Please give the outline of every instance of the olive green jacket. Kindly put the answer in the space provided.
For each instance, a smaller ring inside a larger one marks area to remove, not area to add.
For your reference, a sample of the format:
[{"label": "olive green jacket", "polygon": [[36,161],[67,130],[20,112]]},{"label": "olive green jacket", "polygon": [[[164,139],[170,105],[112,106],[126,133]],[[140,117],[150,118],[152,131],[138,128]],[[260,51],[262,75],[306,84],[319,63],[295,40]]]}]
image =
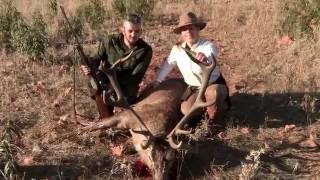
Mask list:
[{"label": "olive green jacket", "polygon": [[[135,97],[138,91],[140,82],[141,82],[148,67],[150,63],[152,56],[152,50],[151,46],[141,39],[139,39],[136,44],[136,48],[139,49],[144,48],[143,52],[139,53],[136,55],[130,58],[125,62],[118,67],[117,72],[117,77],[121,88],[125,96],[130,99]],[[108,68],[115,62],[119,59],[123,57],[130,49],[125,45],[124,41],[124,37],[122,33],[110,35],[106,38],[101,41],[97,54],[92,58],[94,66],[98,67],[102,60],[104,65],[102,68]]]}]

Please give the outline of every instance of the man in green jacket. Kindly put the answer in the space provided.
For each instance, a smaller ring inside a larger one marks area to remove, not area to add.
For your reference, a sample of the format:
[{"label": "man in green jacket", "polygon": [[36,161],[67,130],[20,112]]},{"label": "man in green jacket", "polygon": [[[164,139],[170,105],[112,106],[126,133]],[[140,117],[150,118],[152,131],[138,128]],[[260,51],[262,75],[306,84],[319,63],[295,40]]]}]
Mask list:
[{"label": "man in green jacket", "polygon": [[[116,71],[118,81],[121,88],[129,103],[130,104],[134,103],[139,89],[139,85],[142,80],[147,69],[150,63],[152,56],[152,48],[145,41],[140,38],[142,31],[142,25],[141,19],[138,15],[134,14],[129,14],[124,20],[121,29],[121,33],[117,34],[113,34],[102,40],[101,40],[98,52],[92,59],[92,63],[95,67],[99,67],[103,69],[107,69],[108,68],[119,59],[125,56],[126,53],[133,49],[143,49],[143,51],[131,57],[125,62],[118,67]],[[109,116],[113,115],[114,106],[106,105],[103,100],[102,92],[96,91],[92,96],[96,102],[99,113],[101,118],[109,117]],[[86,75],[90,75],[90,70],[86,65],[81,65],[81,69]]]}]

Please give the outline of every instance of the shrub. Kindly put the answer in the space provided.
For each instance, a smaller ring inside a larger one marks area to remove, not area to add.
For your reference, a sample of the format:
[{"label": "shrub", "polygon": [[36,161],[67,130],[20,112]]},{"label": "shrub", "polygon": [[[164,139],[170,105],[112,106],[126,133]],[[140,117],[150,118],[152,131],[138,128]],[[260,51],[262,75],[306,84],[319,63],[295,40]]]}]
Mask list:
[{"label": "shrub", "polygon": [[4,159],[4,168],[0,170],[0,177],[4,178],[5,179],[21,179],[18,169],[17,159],[16,161],[15,155],[19,150],[18,145],[17,147],[14,143],[16,140],[21,138],[22,134],[20,128],[16,126],[14,122],[7,120],[7,121],[4,125],[4,130],[1,135],[0,142],[0,154]]},{"label": "shrub", "polygon": [[106,13],[105,9],[103,8],[103,4],[101,0],[89,0],[87,4],[82,5],[78,10],[77,8],[76,16],[80,18],[82,20],[80,21],[86,22],[89,24],[92,29],[96,29],[105,21]]},{"label": "shrub", "polygon": [[18,12],[16,8],[12,5],[12,1],[8,0],[10,1],[2,1],[1,5],[0,6],[0,48],[6,50],[6,52],[13,51],[14,51],[14,49],[11,43],[12,35],[11,37],[11,32],[13,24],[17,22],[18,20],[22,18],[21,14]]},{"label": "shrub", "polygon": [[48,46],[48,41],[47,26],[40,12],[35,12],[32,17],[32,21],[30,25],[29,25],[25,22],[23,18],[19,18],[13,25],[12,32],[11,30],[12,42],[13,46],[20,52],[27,55],[29,59],[34,60],[39,59],[43,59],[44,55],[45,57],[46,50]]},{"label": "shrub", "polygon": [[320,21],[320,1],[318,0],[298,0],[294,1],[286,0],[285,1],[281,1],[280,8],[281,8],[279,26],[279,33],[282,35],[286,34],[293,37],[311,36],[313,35],[312,32],[312,28],[310,25],[315,22],[315,23],[319,23]]},{"label": "shrub", "polygon": [[153,0],[134,0],[136,1],[128,0],[113,0],[112,7],[116,14],[121,17],[125,17],[127,13],[136,13],[145,18],[146,19],[150,16],[153,10],[155,3],[155,1]]},{"label": "shrub", "polygon": [[58,4],[57,0],[49,0],[49,10],[51,14],[53,17],[57,15],[58,13]]},{"label": "shrub", "polygon": [[40,12],[35,12],[32,17],[32,21],[30,25],[26,22],[23,16],[17,10],[12,4],[12,1],[6,0],[1,4],[0,13],[0,47],[8,52],[18,51],[22,53],[27,55],[31,59],[40,59],[44,57],[48,43],[47,26]]}]

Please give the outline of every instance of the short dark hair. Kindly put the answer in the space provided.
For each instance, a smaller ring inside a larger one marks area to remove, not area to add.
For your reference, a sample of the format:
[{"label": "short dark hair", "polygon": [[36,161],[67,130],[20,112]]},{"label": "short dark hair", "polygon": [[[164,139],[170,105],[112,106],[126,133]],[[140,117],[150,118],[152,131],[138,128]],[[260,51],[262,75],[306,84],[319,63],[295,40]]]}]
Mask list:
[{"label": "short dark hair", "polygon": [[124,19],[124,21],[126,21],[130,22],[134,24],[141,24],[141,20],[142,21],[140,16],[138,14],[132,13],[131,13],[127,14],[127,15]]}]

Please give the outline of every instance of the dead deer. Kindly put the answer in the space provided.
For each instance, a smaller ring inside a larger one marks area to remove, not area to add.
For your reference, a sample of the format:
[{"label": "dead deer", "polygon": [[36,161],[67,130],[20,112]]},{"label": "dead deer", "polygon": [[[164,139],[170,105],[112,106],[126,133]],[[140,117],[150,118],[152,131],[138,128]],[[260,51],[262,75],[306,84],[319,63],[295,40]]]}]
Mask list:
[{"label": "dead deer", "polygon": [[[122,129],[129,129],[132,136],[132,141],[143,162],[152,170],[154,180],[155,179],[167,179],[170,167],[173,163],[175,158],[174,150],[181,147],[182,142],[177,143],[175,142],[176,136],[192,133],[189,131],[183,130],[182,127],[188,122],[195,112],[197,110],[213,104],[215,102],[203,102],[203,95],[206,89],[210,75],[216,64],[216,61],[208,65],[203,64],[194,59],[192,60],[202,68],[203,72],[201,79],[201,86],[195,103],[187,114],[179,121],[181,97],[187,86],[182,79],[170,79],[162,82],[148,95],[143,99],[135,104],[131,107],[127,104],[122,94],[115,77],[112,69],[106,73],[117,94],[118,101],[122,107],[126,107],[127,109],[111,117],[103,119],[99,122],[94,122],[87,125],[81,130],[86,131],[92,131],[112,127]],[[194,53],[185,49],[186,53],[190,53],[192,58]],[[125,60],[123,59],[118,62]]]}]

